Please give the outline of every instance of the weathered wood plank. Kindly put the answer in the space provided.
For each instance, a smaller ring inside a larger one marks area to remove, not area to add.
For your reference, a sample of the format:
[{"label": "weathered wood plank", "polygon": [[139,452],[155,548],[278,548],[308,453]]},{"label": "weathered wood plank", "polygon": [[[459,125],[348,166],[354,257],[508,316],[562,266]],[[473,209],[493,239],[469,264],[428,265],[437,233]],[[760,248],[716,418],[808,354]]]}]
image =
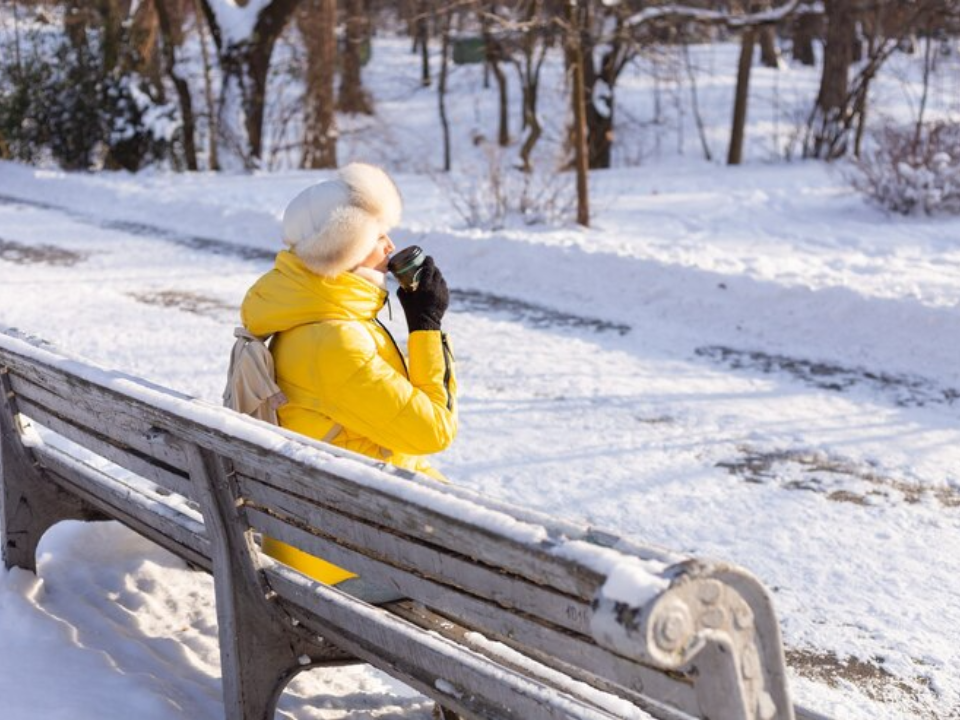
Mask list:
[{"label": "weathered wood plank", "polygon": [[43,534],[56,523],[66,519],[89,520],[98,519],[99,514],[96,509],[49,481],[37,465],[36,458],[22,442],[22,425],[7,373],[0,367],[0,556],[6,568],[18,567],[36,573],[36,552]]},{"label": "weathered wood plank", "polygon": [[339,545],[336,540],[308,533],[252,508],[247,508],[247,515],[252,525],[267,534],[383,584],[441,613],[457,618],[460,623],[494,638],[538,650],[546,655],[577,666],[590,668],[591,673],[635,692],[645,694],[647,689],[654,689],[670,698],[671,704],[683,709],[696,709],[696,699],[689,681],[676,674],[668,678],[661,671],[618,656],[596,645],[590,639],[560,630],[523,613],[503,609],[495,604],[377,560]]},{"label": "weathered wood plank", "polygon": [[34,452],[44,469],[64,488],[140,534],[184,559],[207,570],[211,569],[211,549],[202,523],[181,513],[178,509],[165,504],[162,497],[146,497],[135,488],[52,447],[41,445],[34,448]]},{"label": "weathered wood plank", "polygon": [[[690,720],[688,715],[594,675],[584,668],[560,662],[542,654],[533,655],[529,647],[516,647],[516,643],[490,640],[480,634],[461,625],[457,619],[436,614],[416,602],[402,601],[388,604],[387,610],[429,632],[438,634],[465,646],[499,664],[504,665],[553,687],[559,692],[572,694],[585,702],[615,714],[622,709],[621,702],[625,701],[662,720]],[[678,683],[682,686],[673,694],[693,692],[688,683]]]},{"label": "weathered wood plank", "polygon": [[258,506],[286,516],[301,527],[322,528],[324,534],[337,539],[338,543],[352,550],[430,580],[491,601],[505,608],[515,608],[571,631],[589,636],[589,603],[531,583],[524,578],[506,572],[501,568],[489,568],[469,558],[459,557],[445,548],[412,540],[396,533],[394,529],[371,524],[301,498],[277,490],[242,475],[236,475],[241,496]]},{"label": "weathered wood plank", "polygon": [[103,397],[103,391],[78,379],[70,383],[58,376],[51,375],[45,387],[37,383],[43,379],[29,380],[15,371],[11,376],[12,387],[18,398],[21,409],[28,406],[44,408],[61,419],[83,427],[99,429],[108,434],[117,443],[121,443],[172,468],[183,468],[187,462],[182,449],[178,445],[168,443],[148,416],[139,414],[137,408],[125,405],[119,398]]},{"label": "weathered wood plank", "polygon": [[265,571],[273,588],[302,607],[311,607],[312,626],[338,645],[456,711],[464,717],[479,720],[614,720],[616,716],[585,703],[577,698],[559,694],[552,688],[487,659],[444,638],[430,635],[384,610],[370,606],[330,587],[303,583],[295,573],[277,565]]},{"label": "weathered wood plank", "polygon": [[37,423],[55,432],[82,447],[92,451],[110,461],[147,479],[168,491],[182,495],[190,499],[195,499],[195,490],[189,478],[184,474],[172,471],[169,467],[122,444],[122,442],[111,437],[79,426],[71,420],[63,418],[57,412],[37,404],[32,400],[20,395],[19,402],[20,412]]},{"label": "weathered wood plank", "polygon": [[[395,496],[334,475],[291,463],[236,454],[235,466],[238,473],[258,480],[267,486],[287,491],[309,499],[318,505],[335,508],[358,519],[377,524],[422,542],[443,547],[451,552],[529,580],[535,584],[551,587],[559,592],[590,601],[603,582],[603,576],[587,568],[549,554],[546,548],[517,541],[504,535],[495,534],[475,521],[467,514],[463,517],[453,516],[399,496]],[[428,489],[446,493],[448,487],[439,485]],[[408,482],[417,483],[434,481],[418,478]]]}]

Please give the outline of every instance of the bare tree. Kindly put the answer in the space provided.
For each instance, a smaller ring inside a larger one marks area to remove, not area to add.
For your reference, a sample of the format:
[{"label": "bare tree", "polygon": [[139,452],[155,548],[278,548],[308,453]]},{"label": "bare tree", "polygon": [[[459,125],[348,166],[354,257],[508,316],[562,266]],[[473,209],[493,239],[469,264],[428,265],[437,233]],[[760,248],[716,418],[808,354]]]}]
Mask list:
[{"label": "bare tree", "polygon": [[526,133],[520,151],[522,169],[528,173],[532,171],[532,153],[543,133],[543,128],[539,118],[538,105],[541,73],[549,46],[549,20],[544,14],[543,0],[527,0],[524,19],[528,27],[522,36],[520,47],[520,56],[515,63],[522,91],[523,127]]},{"label": "bare tree", "polygon": [[852,41],[854,37],[856,17],[850,0],[826,0],[827,35],[820,89],[814,107],[808,119],[804,144],[804,156],[831,160],[841,157],[847,153],[851,133],[862,134],[862,119],[867,110],[867,99],[872,80],[891,54],[943,7],[941,0],[918,0],[906,8],[892,0],[881,5],[882,9],[896,18],[896,22],[880,21],[878,27],[887,28],[887,34],[870,44],[869,53],[858,69],[854,77],[850,79],[850,67],[853,56]]},{"label": "bare tree", "polygon": [[212,67],[209,56],[206,21],[201,9],[200,0],[192,0],[199,36],[204,82],[204,93],[208,131],[208,162],[210,170],[220,171],[218,147],[219,137],[217,110],[217,105],[213,88]]},{"label": "bare tree", "polygon": [[742,31],[741,43],[735,99],[730,142],[728,156],[728,164],[737,165],[741,164],[745,130],[749,89],[749,83],[752,64],[752,60],[757,34],[756,27],[748,26]]},{"label": "bare tree", "polygon": [[415,48],[419,48],[421,55],[421,86],[428,87],[431,83],[431,77],[429,56],[430,19],[432,11],[432,0],[419,0],[415,24],[416,29]]},{"label": "bare tree", "polygon": [[810,12],[799,12],[792,23],[792,54],[794,59],[807,66],[815,66],[815,59],[813,40],[818,35],[821,18],[818,14]]},{"label": "bare tree", "polygon": [[448,68],[448,58],[450,42],[451,19],[452,11],[448,9],[442,14],[440,31],[441,35],[441,47],[440,70],[438,85],[438,104],[442,130],[444,163],[442,168],[448,173],[451,169],[451,156],[450,125],[446,108],[446,99]]},{"label": "bare tree", "polygon": [[177,63],[176,50],[183,43],[182,13],[172,14],[169,0],[155,0],[150,5],[154,10],[160,30],[161,44],[165,73],[173,85],[177,95],[181,115],[183,144],[186,166],[189,171],[199,170],[196,149],[196,124],[191,93],[188,81],[180,72]]},{"label": "bare tree", "polygon": [[487,67],[493,72],[497,82],[499,101],[498,142],[501,147],[507,147],[510,141],[509,124],[509,103],[507,79],[502,65],[509,58],[499,34],[492,31],[490,18],[498,17],[498,2],[487,2],[484,10],[481,14],[481,23]]},{"label": "bare tree", "polygon": [[361,71],[363,50],[368,37],[366,10],[364,0],[345,0],[345,44],[341,59],[342,69],[339,93],[339,108],[342,112],[357,114],[372,114],[372,104],[368,94],[363,87]]},{"label": "bare tree", "polygon": [[[760,48],[760,55],[761,63],[766,67],[776,69],[780,69],[781,57],[777,42],[777,26],[772,23],[760,26],[758,33],[758,37]],[[756,12],[771,9],[771,0],[760,0],[762,1],[752,3],[750,7],[751,12]]]},{"label": "bare tree", "polygon": [[228,148],[243,167],[251,169],[259,166],[263,150],[263,131],[267,78],[274,45],[284,27],[293,14],[300,0],[275,0],[239,6],[229,0],[200,0],[218,52],[222,86],[220,96],[218,127],[223,139],[221,149]]},{"label": "bare tree", "polygon": [[580,12],[578,25],[581,38],[579,45],[582,51],[584,79],[584,92],[589,101],[585,105],[589,153],[589,165],[591,169],[610,168],[614,138],[615,98],[615,89],[622,72],[636,53],[637,45],[625,21],[628,15],[628,8],[620,5],[602,5],[597,7],[592,0],[586,0],[578,7]]},{"label": "bare tree", "polygon": [[589,153],[587,129],[587,121],[585,67],[584,29],[591,16],[590,0],[569,0],[567,15],[567,54],[571,83],[571,98],[573,113],[573,142],[577,183],[577,223],[588,228],[590,223],[588,171],[589,167]]},{"label": "bare tree", "polygon": [[303,151],[300,165],[305,168],[337,168],[337,136],[334,93],[336,68],[337,39],[336,35],[337,13],[337,0],[304,0],[296,15],[297,24],[307,52],[306,86],[305,90]]}]

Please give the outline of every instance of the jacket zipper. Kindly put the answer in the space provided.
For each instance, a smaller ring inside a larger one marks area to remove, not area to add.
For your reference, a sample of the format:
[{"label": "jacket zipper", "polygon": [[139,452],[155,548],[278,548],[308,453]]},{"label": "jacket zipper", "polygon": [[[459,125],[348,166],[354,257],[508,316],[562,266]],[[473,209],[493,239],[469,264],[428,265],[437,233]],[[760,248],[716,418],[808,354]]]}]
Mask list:
[{"label": "jacket zipper", "polygon": [[453,410],[453,397],[450,391],[450,382],[452,370],[451,364],[452,358],[452,352],[449,346],[446,333],[441,333],[441,339],[445,366],[444,381],[444,386],[447,396],[447,410]]},{"label": "jacket zipper", "polygon": [[374,318],[373,320],[387,335],[395,348],[403,366],[405,374],[409,381],[409,371],[403,355],[394,337],[387,328],[378,318]]}]

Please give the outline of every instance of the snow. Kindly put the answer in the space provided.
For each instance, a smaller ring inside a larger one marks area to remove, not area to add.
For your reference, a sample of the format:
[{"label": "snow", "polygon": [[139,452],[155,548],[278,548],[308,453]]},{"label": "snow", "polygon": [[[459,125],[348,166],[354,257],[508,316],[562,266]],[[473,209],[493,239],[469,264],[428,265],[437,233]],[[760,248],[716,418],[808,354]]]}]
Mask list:
[{"label": "snow", "polygon": [[251,40],[260,12],[270,4],[273,0],[250,0],[242,5],[232,0],[209,0],[209,4],[216,18],[217,24],[220,30],[223,46],[227,48]]},{"label": "snow", "polygon": [[493,641],[479,633],[469,632],[465,634],[465,639],[470,646],[482,649],[486,653],[498,658],[516,667],[522,668],[534,676],[543,678],[562,687],[568,687],[581,696],[585,697],[598,706],[626,720],[646,720],[649,716],[634,705],[616,696],[598,690],[582,682],[573,680],[569,677],[531,660],[525,656],[502,643]]},{"label": "snow", "polygon": [[[745,166],[731,169],[703,161],[690,114],[681,115],[663,79],[640,62],[617,86],[618,168],[592,176],[593,228],[529,226],[514,217],[496,231],[466,228],[447,195],[424,170],[437,166],[435,93],[421,88],[407,41],[384,38],[365,72],[381,115],[369,121],[342,121],[341,162],[366,157],[389,165],[406,200],[404,225],[392,236],[398,246],[418,243],[435,256],[454,292],[447,328],[454,338],[461,390],[459,438],[436,462],[456,485],[523,507],[604,528],[617,536],[738,563],[771,588],[787,647],[793,696],[801,704],[842,720],[947,719],[960,713],[960,534],[960,363],[960,220],[887,217],[851,191],[841,173],[821,164],[779,161],[817,84],[814,71],[754,69]],[[279,214],[298,190],[329,175],[287,169],[253,174],[73,174],[0,163],[0,325],[16,328],[118,372],[96,378],[123,392],[156,398],[136,377],[218,405],[241,297],[279,247]],[[222,718],[213,582],[119,525],[66,523],[51,529],[42,542],[38,576],[0,570],[0,695],[4,718]],[[287,720],[392,717],[427,720],[432,703],[383,674],[362,667],[305,673],[292,681],[279,712]],[[495,95],[480,95],[479,68],[460,67],[450,75],[455,169],[476,162],[471,137],[495,129]],[[690,47],[712,147],[725,144],[738,46]],[[876,81],[876,113],[908,119],[917,66],[904,56]],[[931,97],[930,116],[957,117],[960,62],[948,57]],[[222,411],[167,399],[168,407],[287,452],[274,435],[232,425]],[[614,572],[606,591],[613,597],[654,589],[661,577],[656,564]],[[548,103],[542,108],[548,137],[558,138],[565,111]],[[552,57],[543,88],[558,90],[563,64]],[[512,528],[532,543],[542,539],[533,521]],[[662,94],[660,121],[650,124],[655,83]],[[351,466],[362,481],[395,485]],[[400,317],[386,322],[401,339],[406,332]],[[430,503],[430,489],[420,487],[409,496]]]}]

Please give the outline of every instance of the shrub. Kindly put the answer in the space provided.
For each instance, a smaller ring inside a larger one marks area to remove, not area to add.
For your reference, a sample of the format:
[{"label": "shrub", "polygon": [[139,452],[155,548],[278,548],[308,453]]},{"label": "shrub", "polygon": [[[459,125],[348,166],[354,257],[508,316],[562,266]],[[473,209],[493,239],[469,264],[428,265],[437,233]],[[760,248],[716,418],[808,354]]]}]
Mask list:
[{"label": "shrub", "polygon": [[103,166],[136,170],[147,163],[166,159],[176,127],[174,109],[151,97],[149,85],[133,71],[123,72],[118,65],[109,69],[105,63],[101,32],[89,29],[78,41],[72,42],[64,36],[45,31],[36,31],[24,36],[23,51],[16,60],[14,53],[3,52],[0,61],[0,136],[5,140],[7,157],[34,164],[49,156],[67,170],[84,170]]},{"label": "shrub", "polygon": [[849,179],[853,187],[879,206],[899,214],[935,214],[939,213],[960,214],[960,125],[944,122],[936,122],[923,125],[918,133],[916,126],[900,126],[888,125],[872,134],[868,150],[859,159],[854,161]]},{"label": "shrub", "polygon": [[573,219],[576,205],[573,172],[535,170],[527,173],[509,164],[497,145],[483,144],[483,159],[478,167],[467,167],[465,172],[439,176],[438,181],[450,199],[451,205],[469,227],[498,230],[506,226],[511,219],[530,225],[567,223]]}]

